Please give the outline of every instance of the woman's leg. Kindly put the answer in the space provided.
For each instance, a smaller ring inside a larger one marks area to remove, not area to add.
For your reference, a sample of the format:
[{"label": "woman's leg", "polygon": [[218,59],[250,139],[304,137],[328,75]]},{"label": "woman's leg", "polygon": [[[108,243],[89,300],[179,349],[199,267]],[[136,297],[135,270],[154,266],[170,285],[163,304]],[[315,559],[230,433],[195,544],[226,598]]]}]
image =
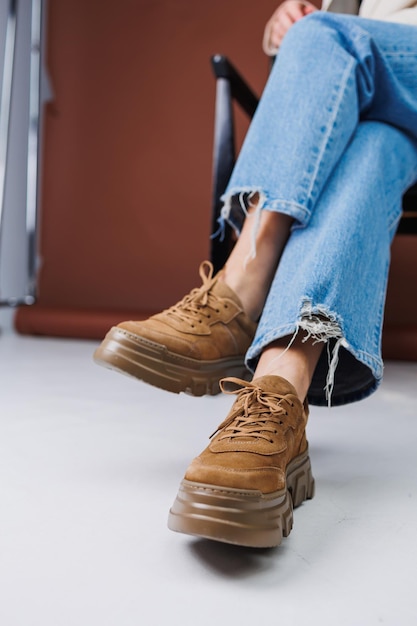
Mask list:
[{"label": "woman's leg", "polygon": [[[256,216],[256,203],[259,199],[256,197],[251,200],[254,208],[249,211],[239,237],[221,275],[220,279],[233,289],[240,299],[247,314],[254,320],[259,320],[280,258],[290,233],[290,229],[293,219],[289,216],[277,212],[263,211],[259,217],[260,222],[256,230],[256,238],[253,242],[254,227],[252,223]],[[277,364],[281,375],[293,384],[300,398],[304,400],[311,382],[312,376],[324,344],[307,339],[301,332],[291,344],[291,348],[287,350],[288,339],[277,340],[268,351],[272,358],[272,365],[269,358],[262,359],[255,376],[273,373],[274,358],[279,354],[280,360]],[[250,255],[254,242],[257,250],[255,257]]]},{"label": "woman's leg", "polygon": [[[378,196],[381,207],[394,202],[398,212],[401,206],[401,196],[415,175],[411,137],[417,138],[417,45],[415,28],[343,16],[316,13],[296,24],[287,35],[241,152],[226,193],[223,215],[239,230],[245,217],[241,199],[256,196],[258,203],[249,225],[247,218],[243,223],[245,250],[240,249],[239,263],[233,263],[234,275],[228,274],[239,296],[247,266],[241,261],[244,257],[256,260],[262,240],[257,238],[256,223],[265,224],[263,214],[279,212],[296,220],[296,226],[310,226],[324,196],[330,198],[329,225],[344,211],[352,212],[336,196],[332,198],[328,186],[346,153],[354,155],[352,169],[344,176],[361,196],[357,204],[359,208]],[[275,331],[279,327],[293,333],[295,327],[302,331],[302,326],[279,321],[283,302],[291,301],[294,320],[300,320],[301,300],[278,295],[278,306],[272,294],[267,314],[263,314],[255,343],[249,350],[249,362],[253,370],[259,357],[259,338],[262,334],[262,354],[255,375],[276,371],[298,371],[303,380],[295,381],[296,387],[305,390],[320,351],[317,338],[327,340],[333,336],[336,347],[330,360],[323,355],[321,372],[331,365],[327,382],[328,391],[332,389],[334,369],[342,341],[340,328],[322,324],[323,315],[314,314],[315,327],[308,325],[306,332],[314,335],[313,342],[298,337],[288,350],[289,338],[277,340],[283,334]],[[324,256],[316,245],[317,257],[309,255],[309,240],[300,229],[294,237],[300,243],[289,264],[280,265],[279,276],[291,275],[297,266],[305,269],[304,275],[313,278],[308,271],[325,258],[326,238],[331,234],[324,229],[320,238]],[[363,348],[365,368],[355,367],[355,358],[342,369],[359,369],[354,385],[357,399],[375,386],[375,378],[380,378],[381,366],[379,352],[373,345],[370,355]],[[376,143],[372,145],[372,128],[369,133],[371,150],[362,155],[362,133],[357,133],[358,123],[374,118],[387,122],[386,143],[382,129],[375,130]],[[388,180],[396,172],[395,184],[390,186],[388,200],[380,196],[385,184],[379,175],[382,171]],[[274,268],[282,250],[279,242],[278,255],[269,253]],[[369,218],[366,205],[361,215],[365,229]],[[339,403],[348,397],[346,390],[337,394]],[[316,389],[315,401],[324,402]],[[362,353],[357,339],[355,354]],[[252,290],[251,281],[247,281],[245,290]],[[367,171],[369,180],[363,181],[363,171]],[[393,156],[397,159],[392,168],[389,164]],[[390,133],[388,125],[400,129]],[[407,156],[401,157],[402,143]],[[290,364],[293,354],[300,357]],[[357,162],[354,154],[359,146]],[[387,224],[381,224],[382,234]],[[319,306],[319,311],[331,310]]]},{"label": "woman's leg", "polygon": [[307,225],[326,183],[350,141],[360,120],[375,120],[385,122],[417,138],[417,73],[415,69],[417,54],[416,27],[334,14],[317,12],[296,23],[287,33],[245,140],[224,197],[223,219],[229,219],[239,231],[245,216],[238,199],[256,192],[260,198],[258,209],[265,207],[291,216],[303,225]]},{"label": "woman's leg", "polygon": [[[239,237],[226,263],[220,279],[228,284],[238,295],[246,312],[254,321],[258,321],[263,309],[267,295],[281,255],[289,236],[293,218],[280,213],[263,211],[260,215],[256,215],[256,206],[259,200],[256,194],[252,201],[253,208],[249,210]],[[254,244],[257,251],[256,255],[251,256],[251,251]],[[255,229],[253,223],[257,217],[259,222]]]},{"label": "woman's leg", "polygon": [[[337,355],[341,359],[334,385],[334,398],[341,403],[358,399],[375,388],[382,373],[379,348],[390,244],[401,210],[401,194],[417,175],[417,144],[400,131],[388,125],[375,122],[363,122],[359,126],[318,202],[308,227],[293,231],[284,250],[263,311],[257,336],[251,349],[254,363],[258,360],[252,384],[229,378],[221,383],[225,393],[237,393],[237,399],[205,450],[190,463],[170,512],[168,525],[172,530],[237,544],[258,547],[277,546],[292,528],[292,509],[313,496],[314,490],[305,431],[308,415],[307,403],[302,401],[310,382],[321,345],[332,337],[337,341],[330,364],[325,359],[325,372],[329,371],[333,379]],[[314,400],[325,401],[325,376],[315,391]],[[332,392],[333,380],[327,381],[328,392]]]},{"label": "woman's leg", "polygon": [[[402,193],[417,176],[417,142],[411,141],[404,133],[385,124],[364,121],[359,126],[320,199],[308,227],[295,229],[290,237],[277,273],[278,264],[288,233],[289,223],[282,222],[287,217],[276,212],[262,211],[256,238],[256,255],[251,257],[254,213],[252,209],[244,224],[240,238],[227,263],[223,279],[235,290],[249,313],[263,311],[255,340],[248,355],[254,378],[271,373],[282,376],[293,384],[303,401],[307,393],[325,341],[332,339],[337,342],[333,366],[340,355],[341,361],[333,400],[337,403],[362,396],[375,388],[382,376],[382,363],[380,351],[382,318],[389,261],[389,247],[400,214]],[[333,360],[324,355],[312,400],[324,404],[324,390],[333,388],[334,367],[328,367]],[[346,349],[356,358],[357,366],[349,360]],[[252,285],[260,277],[260,294]],[[269,293],[266,307],[263,299]],[[298,335],[291,340],[291,336],[298,330]]]},{"label": "woman's leg", "polygon": [[[211,538],[219,541],[259,547],[278,545],[292,528],[292,509],[313,496],[314,488],[305,433],[308,409],[300,403],[309,385],[322,341],[332,348],[328,356],[323,351],[324,367],[317,365],[318,383],[309,395],[320,404],[332,395],[336,403],[349,402],[369,394],[381,378],[380,341],[390,242],[400,215],[402,193],[417,177],[416,115],[417,89],[413,89],[409,115],[404,118],[415,139],[393,125],[396,110],[388,107],[386,123],[362,121],[353,125],[351,134],[338,158],[332,148],[331,134],[337,146],[347,134],[340,131],[339,121],[328,136],[327,146],[311,171],[294,169],[277,189],[287,188],[288,205],[279,200],[271,206],[271,194],[260,184],[253,184],[255,171],[269,180],[265,159],[260,168],[260,153],[243,151],[243,159],[252,162],[251,175],[236,192],[258,193],[261,201],[258,207],[285,212],[309,227],[293,229],[280,259],[263,311],[255,340],[248,353],[249,363],[255,370],[252,384],[229,379],[222,383],[224,392],[237,392],[237,398],[230,412],[205,450],[189,464],[169,517],[169,527],[177,531]],[[310,177],[309,193],[303,197],[302,181]],[[251,238],[245,233],[246,246],[238,254],[244,256]],[[398,107],[402,108],[404,96],[397,89]],[[301,206],[305,211],[304,220],[296,215]],[[391,97],[381,84],[379,88],[386,99]],[[411,80],[417,88],[414,66]],[[339,357],[341,362],[335,379],[334,374]],[[309,156],[314,155],[314,144],[310,144]],[[259,250],[255,232],[255,256]],[[300,160],[298,153],[289,162]],[[267,122],[264,110],[262,122]]]},{"label": "woman's leg", "polygon": [[332,394],[332,404],[339,404],[360,399],[375,389],[382,377],[381,334],[391,243],[401,212],[401,201],[404,190],[417,178],[417,142],[391,126],[377,122],[362,122],[330,179],[316,206],[308,227],[295,229],[289,239],[282,256],[259,323],[256,336],[247,356],[249,365],[255,376],[270,374],[283,375],[294,350],[303,350],[302,337],[291,345],[291,338],[298,330],[320,344],[331,341],[330,354],[324,351],[314,376],[314,383],[309,395],[310,401],[320,405],[326,402],[325,389]]}]

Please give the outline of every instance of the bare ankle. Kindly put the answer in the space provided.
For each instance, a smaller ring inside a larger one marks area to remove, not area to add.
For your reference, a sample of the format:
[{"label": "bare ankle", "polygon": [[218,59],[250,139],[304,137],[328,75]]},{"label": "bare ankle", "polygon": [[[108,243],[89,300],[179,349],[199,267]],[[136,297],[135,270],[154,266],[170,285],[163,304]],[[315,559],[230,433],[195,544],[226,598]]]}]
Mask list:
[{"label": "bare ankle", "polygon": [[291,344],[291,337],[283,338],[269,345],[263,352],[259,360],[254,376],[254,378],[266,375],[275,375],[283,377],[293,385],[301,401],[306,398],[316,366],[322,351],[324,343],[318,343],[311,340],[306,341],[303,334],[299,333]]},{"label": "bare ankle", "polygon": [[[240,236],[225,266],[222,278],[226,283],[239,297],[248,316],[254,321],[258,320],[262,312],[281,254],[289,235],[292,218],[276,212],[262,211],[259,222],[256,222],[256,208],[251,211],[246,219]],[[252,253],[255,245],[255,254]],[[256,229],[254,241],[254,228]]]}]

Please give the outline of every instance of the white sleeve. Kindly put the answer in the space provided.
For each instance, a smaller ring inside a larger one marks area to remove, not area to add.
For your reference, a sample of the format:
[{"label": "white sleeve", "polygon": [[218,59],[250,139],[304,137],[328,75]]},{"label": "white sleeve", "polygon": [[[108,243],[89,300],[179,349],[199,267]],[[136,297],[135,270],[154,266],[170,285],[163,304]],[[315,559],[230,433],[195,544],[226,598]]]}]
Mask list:
[{"label": "white sleeve", "polygon": [[414,0],[364,0],[361,6],[360,15],[364,17],[413,25],[417,25],[417,2]]},{"label": "white sleeve", "polygon": [[323,0],[322,5],[322,10],[327,11],[340,13],[351,14],[358,14],[358,0]]}]

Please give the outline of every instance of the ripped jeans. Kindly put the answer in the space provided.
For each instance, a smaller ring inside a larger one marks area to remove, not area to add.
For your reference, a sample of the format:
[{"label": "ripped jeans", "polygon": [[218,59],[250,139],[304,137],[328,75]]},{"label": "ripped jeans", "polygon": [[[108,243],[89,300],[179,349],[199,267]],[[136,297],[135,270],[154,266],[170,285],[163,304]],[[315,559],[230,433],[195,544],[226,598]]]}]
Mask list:
[{"label": "ripped jeans", "polygon": [[221,220],[227,220],[239,233],[251,195],[259,194],[257,209],[282,212],[294,218],[291,234],[277,268],[253,343],[247,353],[247,365],[252,372],[263,349],[278,338],[293,336],[301,328],[316,339],[327,343],[316,368],[308,396],[312,404],[326,404],[339,405],[362,399],[375,391],[382,378],[381,338],[391,242],[401,215],[402,195],[417,179],[417,27],[342,15],[318,12],[301,19],[287,33],[241,151],[225,194]]}]

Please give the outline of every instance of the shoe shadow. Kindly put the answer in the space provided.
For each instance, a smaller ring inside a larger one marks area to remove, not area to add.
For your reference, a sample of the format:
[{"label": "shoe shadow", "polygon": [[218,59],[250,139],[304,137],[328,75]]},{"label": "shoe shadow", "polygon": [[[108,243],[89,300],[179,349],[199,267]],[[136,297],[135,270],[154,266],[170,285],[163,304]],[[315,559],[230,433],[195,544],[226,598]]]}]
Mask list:
[{"label": "shoe shadow", "polygon": [[253,548],[245,547],[214,541],[207,539],[196,539],[188,544],[189,549],[194,557],[200,561],[205,567],[226,578],[241,579],[247,578],[268,570],[276,564],[277,554],[286,552],[285,547],[281,545],[277,548]]}]

